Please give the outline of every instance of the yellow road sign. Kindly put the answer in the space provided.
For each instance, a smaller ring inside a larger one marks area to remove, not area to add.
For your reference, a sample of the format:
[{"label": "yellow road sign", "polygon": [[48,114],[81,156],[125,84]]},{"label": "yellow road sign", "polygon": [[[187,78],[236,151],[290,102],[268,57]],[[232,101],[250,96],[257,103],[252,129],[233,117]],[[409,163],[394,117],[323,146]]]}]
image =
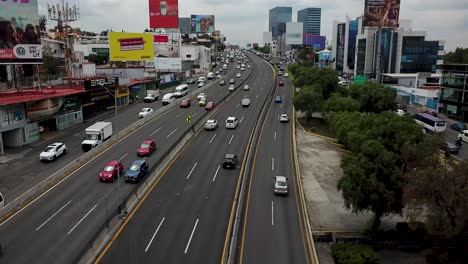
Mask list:
[{"label": "yellow road sign", "polygon": [[192,119],[192,117],[191,116],[187,116],[186,118],[186,122],[189,123],[191,123]]}]

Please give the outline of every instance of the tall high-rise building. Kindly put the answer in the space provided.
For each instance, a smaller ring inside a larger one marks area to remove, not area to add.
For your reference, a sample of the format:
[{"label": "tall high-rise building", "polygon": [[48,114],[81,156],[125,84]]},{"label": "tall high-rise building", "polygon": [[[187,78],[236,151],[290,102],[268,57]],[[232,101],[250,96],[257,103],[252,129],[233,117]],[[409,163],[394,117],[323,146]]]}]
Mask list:
[{"label": "tall high-rise building", "polygon": [[320,35],[321,19],[321,8],[304,8],[306,9],[299,10],[297,13],[297,22],[302,22],[303,24],[303,33],[308,34]]},{"label": "tall high-rise building", "polygon": [[292,7],[276,7],[274,8],[269,10],[269,31],[272,32],[272,37],[275,38],[285,33],[286,29],[286,22],[292,22]]}]

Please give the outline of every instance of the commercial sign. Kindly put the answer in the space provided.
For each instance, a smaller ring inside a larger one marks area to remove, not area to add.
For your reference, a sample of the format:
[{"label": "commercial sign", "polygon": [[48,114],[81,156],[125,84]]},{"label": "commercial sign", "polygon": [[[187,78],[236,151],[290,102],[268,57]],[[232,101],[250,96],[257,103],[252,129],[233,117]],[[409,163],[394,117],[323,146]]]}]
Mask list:
[{"label": "commercial sign", "polygon": [[364,21],[364,27],[389,27],[393,28],[398,27],[399,20],[400,4],[400,0],[365,0]]},{"label": "commercial sign", "polygon": [[87,90],[99,88],[112,86],[120,84],[119,83],[119,78],[117,77],[112,77],[110,78],[105,78],[95,79],[85,80],[84,83],[85,89]]},{"label": "commercial sign", "polygon": [[303,23],[301,22],[287,22],[286,25],[286,45],[302,45],[303,43]]},{"label": "commercial sign", "polygon": [[215,16],[213,15],[191,15],[191,29],[192,33],[213,33],[215,30]]},{"label": "commercial sign", "polygon": [[312,34],[304,33],[303,36],[303,42],[304,46],[312,47],[313,48],[317,51],[324,50],[325,48],[326,37],[324,36],[320,36]]},{"label": "commercial sign", "polygon": [[346,24],[341,22],[338,26],[337,35],[336,39],[337,43],[336,48],[337,46],[336,57],[336,70],[340,72],[343,71],[344,60],[345,36]]},{"label": "commercial sign", "polygon": [[39,24],[38,5],[37,0],[2,0],[0,3],[0,64],[42,64],[42,51],[39,28]]},{"label": "commercial sign", "polygon": [[154,59],[153,35],[149,34],[139,33],[131,33],[109,32],[110,56],[110,61],[150,61]]},{"label": "commercial sign", "polygon": [[130,89],[126,86],[120,86],[116,87],[116,93],[117,91],[116,96],[118,98],[125,97],[130,95]]},{"label": "commercial sign", "polygon": [[180,54],[181,48],[181,33],[166,33],[164,34],[154,34],[153,38],[154,48],[154,66],[157,70],[162,71],[180,71],[182,67],[182,62]]},{"label": "commercial sign", "polygon": [[149,8],[150,28],[178,28],[178,0],[167,0],[163,1],[159,0],[149,0]]},{"label": "commercial sign", "polygon": [[26,112],[29,122],[34,122],[48,119],[54,117],[55,115],[59,110],[58,99],[56,98],[48,98],[42,100],[31,102],[27,102],[26,105]]}]

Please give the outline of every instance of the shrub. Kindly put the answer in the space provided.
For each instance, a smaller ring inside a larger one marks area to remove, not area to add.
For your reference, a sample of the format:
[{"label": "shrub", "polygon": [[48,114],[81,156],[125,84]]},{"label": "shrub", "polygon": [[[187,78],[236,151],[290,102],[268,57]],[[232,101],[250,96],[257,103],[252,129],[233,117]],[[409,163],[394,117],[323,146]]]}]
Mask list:
[{"label": "shrub", "polygon": [[336,264],[378,264],[381,262],[379,257],[375,251],[371,247],[363,245],[347,244],[334,244],[331,249],[332,251],[332,255]]}]

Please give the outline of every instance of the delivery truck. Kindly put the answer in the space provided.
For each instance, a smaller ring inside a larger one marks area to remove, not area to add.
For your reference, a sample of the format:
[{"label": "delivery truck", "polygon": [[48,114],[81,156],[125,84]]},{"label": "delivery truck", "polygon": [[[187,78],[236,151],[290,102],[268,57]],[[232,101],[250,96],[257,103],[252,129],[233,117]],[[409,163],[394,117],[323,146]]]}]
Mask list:
[{"label": "delivery truck", "polygon": [[148,96],[144,97],[144,102],[146,103],[150,103],[155,101],[158,100],[159,96],[159,90],[147,90],[147,95]]},{"label": "delivery truck", "polygon": [[97,146],[112,136],[113,131],[112,130],[112,124],[111,122],[101,121],[102,122],[97,122],[89,127],[85,129],[85,135],[84,140],[82,143],[82,150],[84,151],[88,151]]}]

